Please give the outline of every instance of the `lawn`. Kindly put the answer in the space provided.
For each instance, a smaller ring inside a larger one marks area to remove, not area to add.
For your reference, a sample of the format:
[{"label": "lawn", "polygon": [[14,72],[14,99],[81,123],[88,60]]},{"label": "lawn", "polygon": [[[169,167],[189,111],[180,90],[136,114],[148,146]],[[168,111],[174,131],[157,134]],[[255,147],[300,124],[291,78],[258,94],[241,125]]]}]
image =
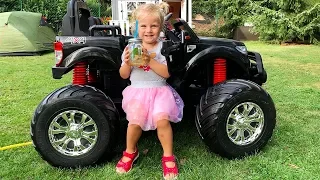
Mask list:
[{"label": "lawn", "polygon": [[[180,171],[180,179],[319,179],[320,163],[319,152],[320,139],[318,133],[320,126],[319,116],[320,112],[320,46],[300,45],[290,46],[270,45],[258,42],[245,42],[250,50],[261,52],[265,67],[268,73],[268,80],[264,87],[271,95],[275,103],[277,111],[277,123],[273,137],[260,154],[237,160],[228,160],[209,152],[205,145],[201,142],[193,123],[193,117],[187,117],[176,127],[175,136],[175,153],[179,159]],[[53,54],[35,57],[0,57],[0,76],[1,80],[0,87],[0,148],[9,145],[26,142],[30,142],[29,127],[31,118],[34,110],[40,101],[49,93],[55,89],[71,82],[71,76],[67,75],[60,80],[54,80],[51,75],[51,67],[53,63]],[[111,179],[161,179],[161,147],[157,140],[155,133],[151,133],[141,139],[139,145],[142,155],[133,171],[127,175],[121,176],[116,175],[114,169],[118,156],[111,161],[101,165],[82,169],[71,170],[67,169],[59,169],[52,167],[43,161],[31,145],[7,150],[0,151],[0,179]]]}]

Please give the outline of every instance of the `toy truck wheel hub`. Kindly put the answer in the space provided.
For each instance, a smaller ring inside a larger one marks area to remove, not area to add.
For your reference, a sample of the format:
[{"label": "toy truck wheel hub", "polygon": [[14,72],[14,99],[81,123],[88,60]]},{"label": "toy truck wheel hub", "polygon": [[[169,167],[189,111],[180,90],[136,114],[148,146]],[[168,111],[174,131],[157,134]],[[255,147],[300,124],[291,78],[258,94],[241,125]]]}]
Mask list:
[{"label": "toy truck wheel hub", "polygon": [[97,141],[98,137],[98,129],[96,124],[94,120],[90,116],[83,112],[78,110],[69,110],[61,113],[56,116],[53,120],[49,126],[48,133],[51,145],[60,153],[65,155],[72,156],[78,156],[84,154],[92,149],[95,145]]},{"label": "toy truck wheel hub", "polygon": [[76,124],[73,124],[73,122],[70,126],[69,130],[67,131],[67,135],[71,138],[80,138],[82,133],[81,132],[81,126]]},{"label": "toy truck wheel hub", "polygon": [[246,119],[246,118],[241,115],[239,115],[236,117],[236,121],[237,125],[241,126],[241,125],[245,123]]},{"label": "toy truck wheel hub", "polygon": [[260,135],[264,126],[264,115],[262,110],[257,104],[250,102],[246,102],[238,105],[233,109],[232,110],[228,117],[226,128],[227,135],[232,142],[236,144],[241,146],[250,144],[251,143],[257,139]]}]

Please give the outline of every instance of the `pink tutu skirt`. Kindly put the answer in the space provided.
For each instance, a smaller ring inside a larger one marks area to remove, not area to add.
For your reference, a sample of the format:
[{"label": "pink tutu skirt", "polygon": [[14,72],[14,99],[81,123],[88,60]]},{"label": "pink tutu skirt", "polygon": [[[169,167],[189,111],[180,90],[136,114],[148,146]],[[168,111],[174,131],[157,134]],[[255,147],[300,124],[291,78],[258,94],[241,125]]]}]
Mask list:
[{"label": "pink tutu skirt", "polygon": [[122,107],[130,124],[135,124],[140,126],[143,131],[154,130],[157,128],[157,121],[162,120],[168,120],[175,123],[180,122],[182,118],[183,114],[183,109],[184,105],[183,101],[179,95],[171,86],[167,85],[155,87],[136,87],[130,86],[126,87],[123,92],[123,96]]}]

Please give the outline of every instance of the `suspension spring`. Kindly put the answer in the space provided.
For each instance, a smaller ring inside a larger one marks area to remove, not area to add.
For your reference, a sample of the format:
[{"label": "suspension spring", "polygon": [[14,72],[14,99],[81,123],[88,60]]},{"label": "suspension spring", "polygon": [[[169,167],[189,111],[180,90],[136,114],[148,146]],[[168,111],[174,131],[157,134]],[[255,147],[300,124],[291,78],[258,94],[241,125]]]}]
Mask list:
[{"label": "suspension spring", "polygon": [[73,84],[78,85],[86,85],[87,83],[87,63],[85,62],[81,62],[77,63],[74,67],[73,72]]},{"label": "suspension spring", "polygon": [[216,58],[218,59],[215,59],[213,67],[213,84],[218,84],[216,83],[222,82],[226,80],[226,74],[227,76],[226,70],[227,72],[226,65],[226,60],[221,58]]}]

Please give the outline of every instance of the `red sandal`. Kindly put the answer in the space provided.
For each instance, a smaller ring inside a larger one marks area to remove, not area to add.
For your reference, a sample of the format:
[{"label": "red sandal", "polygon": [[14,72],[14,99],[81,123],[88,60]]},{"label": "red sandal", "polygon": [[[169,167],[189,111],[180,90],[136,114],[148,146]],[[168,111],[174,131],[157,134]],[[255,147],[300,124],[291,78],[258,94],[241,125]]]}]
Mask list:
[{"label": "red sandal", "polygon": [[[137,159],[139,157],[139,153],[137,149],[136,152],[132,153],[128,153],[125,151],[123,152],[123,156],[118,162],[116,166],[116,168],[120,168],[124,169],[125,172],[122,173],[128,173],[132,168],[133,164]],[[124,162],[122,161],[123,157],[127,157],[131,159],[128,162]],[[120,173],[119,171],[118,173]]]},{"label": "red sandal", "polygon": [[[178,169],[175,157],[173,156],[167,156],[169,157],[163,156],[162,158],[162,162],[163,176],[164,180],[165,178],[168,174],[174,174],[174,177],[171,179],[177,179],[178,173]],[[167,167],[166,162],[174,162],[175,164],[175,166],[171,168]]]}]

